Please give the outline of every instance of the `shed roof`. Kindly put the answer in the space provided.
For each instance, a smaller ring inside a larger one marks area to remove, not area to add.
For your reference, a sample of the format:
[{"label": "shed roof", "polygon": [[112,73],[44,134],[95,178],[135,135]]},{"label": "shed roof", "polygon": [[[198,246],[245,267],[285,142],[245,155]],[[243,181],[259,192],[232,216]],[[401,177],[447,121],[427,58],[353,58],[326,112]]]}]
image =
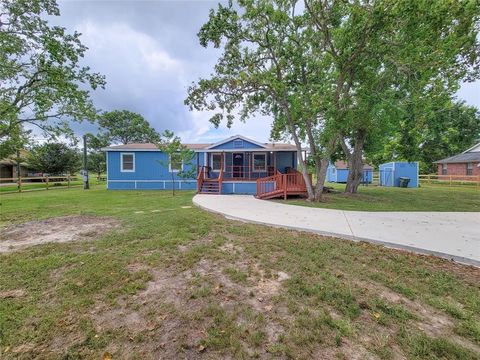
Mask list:
[{"label": "shed roof", "polygon": [[[338,169],[348,169],[349,167],[347,162],[340,160],[334,163],[335,168]],[[364,164],[363,168],[364,170],[373,169],[373,166],[372,166],[368,164]]]}]

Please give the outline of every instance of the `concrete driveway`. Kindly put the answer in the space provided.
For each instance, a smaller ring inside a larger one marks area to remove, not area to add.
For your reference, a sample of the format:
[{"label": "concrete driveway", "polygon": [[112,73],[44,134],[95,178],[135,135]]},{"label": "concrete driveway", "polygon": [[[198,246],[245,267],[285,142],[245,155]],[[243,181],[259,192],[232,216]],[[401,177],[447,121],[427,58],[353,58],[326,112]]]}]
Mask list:
[{"label": "concrete driveway", "polygon": [[193,199],[194,204],[204,209],[221,214],[230,219],[262,224],[285,228],[311,232],[353,240],[362,240],[382,244],[389,247],[409,250],[420,253],[431,254],[480,267],[480,213],[464,212],[368,212],[335,210],[289,205],[257,199],[248,195],[206,195],[198,194]]}]

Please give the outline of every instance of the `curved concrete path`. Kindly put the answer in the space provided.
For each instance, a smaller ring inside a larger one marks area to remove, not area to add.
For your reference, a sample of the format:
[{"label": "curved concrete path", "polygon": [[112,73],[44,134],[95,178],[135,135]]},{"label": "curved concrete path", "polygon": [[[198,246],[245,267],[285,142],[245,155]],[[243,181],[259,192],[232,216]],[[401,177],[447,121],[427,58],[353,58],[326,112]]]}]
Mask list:
[{"label": "curved concrete path", "polygon": [[248,195],[206,195],[198,194],[193,199],[193,203],[204,209],[221,214],[230,219],[262,224],[285,228],[311,232],[353,240],[362,240],[382,244],[389,247],[410,250],[416,252],[435,255],[480,267],[480,213],[464,212],[369,212],[336,210],[288,205],[270,201],[260,200]]}]

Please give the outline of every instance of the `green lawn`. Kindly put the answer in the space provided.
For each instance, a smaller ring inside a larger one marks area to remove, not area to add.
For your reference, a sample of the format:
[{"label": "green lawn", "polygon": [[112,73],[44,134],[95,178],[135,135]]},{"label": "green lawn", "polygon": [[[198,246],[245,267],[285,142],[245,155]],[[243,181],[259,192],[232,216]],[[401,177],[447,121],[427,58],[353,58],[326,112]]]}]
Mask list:
[{"label": "green lawn", "polygon": [[319,203],[308,202],[302,199],[289,199],[284,203],[296,205],[310,206],[334,209],[366,211],[475,211],[480,212],[480,189],[476,187],[463,186],[452,186],[440,185],[432,186],[424,185],[420,188],[394,188],[374,186],[360,186],[358,194],[352,195],[343,193],[345,186],[344,184],[327,183],[327,186],[334,188],[338,193],[324,194],[324,200]]},{"label": "green lawn", "polygon": [[40,245],[0,255],[0,359],[54,359],[101,358],[108,353],[114,358],[150,359],[167,358],[248,358],[349,359],[353,357],[385,359],[479,359],[480,352],[480,270],[431,257],[416,255],[367,244],[231,221],[192,206],[192,192],[178,192],[174,198],[169,191],[108,191],[97,188],[89,191],[74,189],[1,195],[1,225],[11,227],[25,222],[66,215],[107,216],[117,220],[122,226],[107,234],[91,233],[90,240]]}]

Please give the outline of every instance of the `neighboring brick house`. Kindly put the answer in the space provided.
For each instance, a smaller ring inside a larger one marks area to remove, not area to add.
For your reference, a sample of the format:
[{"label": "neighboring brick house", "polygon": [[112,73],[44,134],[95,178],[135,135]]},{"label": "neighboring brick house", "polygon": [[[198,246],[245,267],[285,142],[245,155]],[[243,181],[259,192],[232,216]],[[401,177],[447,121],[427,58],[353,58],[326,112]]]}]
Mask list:
[{"label": "neighboring brick house", "polygon": [[451,175],[460,176],[464,175],[471,176],[480,176],[480,142],[475,145],[461,154],[455,155],[451,157],[440,160],[435,162],[438,166],[437,170],[439,175]]}]

